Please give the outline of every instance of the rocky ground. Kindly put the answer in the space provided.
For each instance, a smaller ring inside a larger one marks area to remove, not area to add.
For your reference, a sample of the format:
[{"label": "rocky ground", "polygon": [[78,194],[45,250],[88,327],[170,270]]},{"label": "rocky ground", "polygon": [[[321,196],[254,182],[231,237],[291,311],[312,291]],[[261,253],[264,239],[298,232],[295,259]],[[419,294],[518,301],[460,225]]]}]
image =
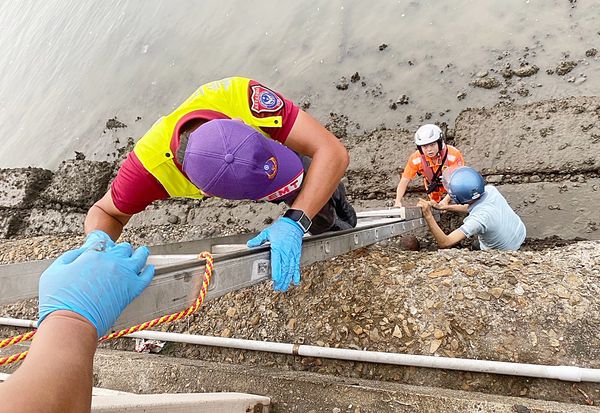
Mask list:
[{"label": "rocky ground", "polygon": [[[417,233],[422,251],[407,251],[407,239],[394,240],[304,268],[302,285],[285,294],[274,294],[268,282],[211,301],[191,319],[164,328],[169,331],[356,349],[600,368],[600,240],[600,215],[596,208],[600,183],[600,158],[594,154],[600,149],[600,100],[595,97],[580,97],[521,105],[504,104],[488,109],[469,109],[460,114],[453,129],[447,129],[448,141],[463,150],[467,162],[483,172],[489,182],[497,186],[526,223],[529,239],[521,252],[479,252],[466,247],[437,252],[426,231]],[[0,170],[0,264],[55,257],[82,242],[81,227],[86,210],[103,193],[115,171],[115,163],[87,161],[78,155],[54,172],[38,169]],[[251,366],[271,366],[292,372],[305,371],[351,378],[361,378],[587,404],[600,398],[600,385],[585,383],[572,384],[553,381],[356,363],[196,347],[171,344],[162,353],[182,358]],[[153,205],[133,219],[120,240],[151,245],[259,230],[281,214],[281,206],[211,199],[201,202],[168,201]],[[328,127],[342,138],[352,157],[345,181],[349,196],[357,209],[382,208],[393,198],[399,172],[412,149],[412,133],[406,130],[381,128],[365,134],[348,133],[346,117],[333,115]],[[36,318],[35,300],[1,307],[0,316]],[[444,229],[457,228],[461,217],[443,216]],[[107,347],[132,350],[132,342],[124,339]],[[413,203],[420,194],[415,179],[407,203]],[[155,378],[168,385],[169,376]],[[15,330],[3,329],[6,336]]]},{"label": "rocky ground", "polygon": [[[274,294],[268,282],[237,292],[230,293],[205,305],[200,312],[187,320],[165,327],[167,331],[344,348],[557,365],[572,365],[600,369],[600,336],[598,332],[600,308],[600,242],[585,242],[537,251],[511,252],[485,252],[460,249],[425,252],[406,251],[395,241],[378,245],[305,268],[301,285],[285,294]],[[161,354],[216,362],[268,366],[292,370],[301,370],[348,377],[365,378],[579,403],[587,402],[580,389],[591,399],[600,399],[600,386],[596,384],[570,384],[551,381],[345,362],[226,350],[171,344]],[[79,240],[46,237],[27,241],[28,245],[55,245],[49,249],[37,249],[41,255],[52,256],[56,250],[79,244]],[[2,307],[0,316],[35,318],[35,301]],[[132,340],[109,344],[109,348],[133,349]]]}]

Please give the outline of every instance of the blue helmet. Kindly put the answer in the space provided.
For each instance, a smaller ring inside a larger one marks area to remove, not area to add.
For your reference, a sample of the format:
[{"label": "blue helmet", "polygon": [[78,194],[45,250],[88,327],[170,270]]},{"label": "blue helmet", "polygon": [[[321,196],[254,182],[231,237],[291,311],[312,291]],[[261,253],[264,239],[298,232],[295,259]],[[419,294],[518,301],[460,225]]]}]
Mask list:
[{"label": "blue helmet", "polygon": [[485,182],[482,176],[473,168],[463,166],[452,171],[447,182],[446,188],[453,201],[458,204],[464,204],[477,199],[484,193],[485,187]]}]

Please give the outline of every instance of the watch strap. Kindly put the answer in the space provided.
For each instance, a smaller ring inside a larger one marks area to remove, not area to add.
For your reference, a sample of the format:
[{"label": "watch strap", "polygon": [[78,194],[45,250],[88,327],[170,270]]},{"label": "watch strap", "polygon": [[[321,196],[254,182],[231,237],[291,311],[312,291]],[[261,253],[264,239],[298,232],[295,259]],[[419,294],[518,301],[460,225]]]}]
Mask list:
[{"label": "watch strap", "polygon": [[288,209],[283,216],[292,220],[298,223],[304,232],[304,234],[308,232],[312,224],[312,220],[301,210],[297,209]]}]

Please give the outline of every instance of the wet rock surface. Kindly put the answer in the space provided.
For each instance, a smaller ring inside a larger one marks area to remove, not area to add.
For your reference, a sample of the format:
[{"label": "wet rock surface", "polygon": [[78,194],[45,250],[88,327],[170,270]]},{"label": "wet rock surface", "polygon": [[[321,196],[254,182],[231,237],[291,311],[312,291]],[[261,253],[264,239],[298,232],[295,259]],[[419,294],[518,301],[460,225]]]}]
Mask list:
[{"label": "wet rock surface", "polygon": [[50,203],[57,203],[62,205],[75,207],[87,210],[92,205],[103,196],[109,186],[109,181],[115,168],[115,164],[111,162],[92,161],[80,160],[67,160],[62,163],[54,174],[49,186],[41,194],[39,204],[44,205]]}]

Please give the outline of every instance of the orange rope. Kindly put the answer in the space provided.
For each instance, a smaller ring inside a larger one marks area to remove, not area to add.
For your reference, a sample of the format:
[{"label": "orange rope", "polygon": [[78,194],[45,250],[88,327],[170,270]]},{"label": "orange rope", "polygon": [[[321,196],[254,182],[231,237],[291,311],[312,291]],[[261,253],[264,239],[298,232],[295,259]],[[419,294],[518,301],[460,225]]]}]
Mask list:
[{"label": "orange rope", "polygon": [[35,334],[37,330],[34,330],[29,332],[0,341],[0,348],[8,347],[23,341],[26,341],[32,338]]},{"label": "orange rope", "polygon": [[[180,312],[167,315],[106,335],[100,338],[98,342],[103,342],[112,339],[121,337],[136,332],[141,331],[166,323],[177,321],[190,315],[197,311],[201,306],[205,298],[212,275],[214,267],[214,260],[210,253],[205,251],[199,254],[199,258],[204,258],[206,261],[203,282],[198,296],[193,304],[186,309]],[[7,347],[17,343],[31,339],[35,334],[36,330],[17,336],[0,341],[0,348]],[[23,360],[27,356],[28,351],[9,356],[0,358],[0,366],[6,365]]]}]

